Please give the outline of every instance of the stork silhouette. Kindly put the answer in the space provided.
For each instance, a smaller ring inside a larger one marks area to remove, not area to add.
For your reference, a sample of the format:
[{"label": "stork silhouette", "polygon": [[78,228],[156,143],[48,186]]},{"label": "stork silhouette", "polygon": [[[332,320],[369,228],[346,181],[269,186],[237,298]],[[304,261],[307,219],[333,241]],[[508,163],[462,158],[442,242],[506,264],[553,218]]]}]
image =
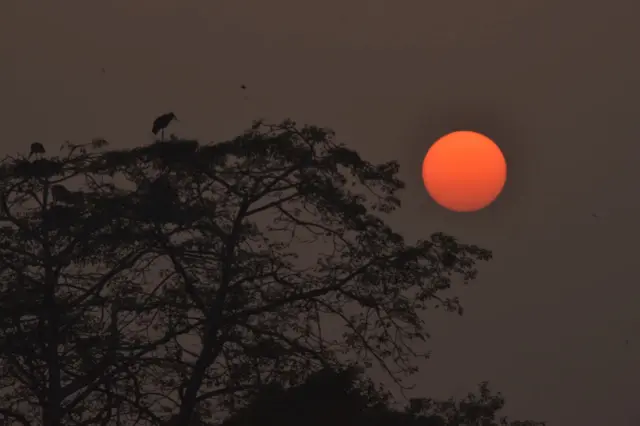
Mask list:
[{"label": "stork silhouette", "polygon": [[154,120],[152,130],[153,134],[156,135],[160,130],[161,134],[161,140],[164,140],[164,130],[170,123],[173,120],[179,121],[173,112],[169,112],[158,117]]},{"label": "stork silhouette", "polygon": [[30,145],[30,153],[28,157],[29,159],[32,155],[39,154],[43,154],[46,152],[44,147],[41,143],[37,142],[35,142]]}]

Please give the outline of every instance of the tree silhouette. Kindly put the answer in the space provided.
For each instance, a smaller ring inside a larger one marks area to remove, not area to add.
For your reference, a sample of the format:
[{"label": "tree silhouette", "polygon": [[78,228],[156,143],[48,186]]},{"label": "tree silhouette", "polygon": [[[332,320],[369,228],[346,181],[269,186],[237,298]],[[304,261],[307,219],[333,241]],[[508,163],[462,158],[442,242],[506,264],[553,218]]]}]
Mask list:
[{"label": "tree silhouette", "polygon": [[330,425],[343,426],[545,426],[546,422],[530,421],[512,421],[497,414],[504,406],[505,402],[503,396],[491,392],[486,382],[480,384],[477,393],[471,393],[466,397],[457,401],[453,399],[442,401],[425,398],[411,400],[409,405],[402,409],[398,409],[390,394],[378,388],[368,379],[364,378],[362,370],[350,366],[345,368],[333,369],[329,368],[321,370],[308,377],[304,383],[291,387],[276,385],[267,386],[252,395],[247,406],[235,411],[221,426],[296,426],[300,425],[319,426]]},{"label": "tree silhouette", "polygon": [[13,424],[80,425],[213,424],[212,406],[221,415],[242,403],[252,390],[273,383],[296,385],[314,371],[352,361],[381,366],[399,384],[404,375],[412,373],[428,333],[419,313],[431,306],[463,313],[458,300],[446,293],[455,280],[467,282],[476,276],[475,261],[490,259],[490,252],[439,233],[410,245],[386,223],[383,217],[401,205],[395,193],[403,187],[396,162],[372,164],[334,140],[331,131],[286,121],[274,126],[258,122],[232,141],[201,145],[196,141],[172,139],[129,150],[108,150],[102,138],[88,144],[64,144],[58,156],[4,159],[0,171],[0,413]]}]

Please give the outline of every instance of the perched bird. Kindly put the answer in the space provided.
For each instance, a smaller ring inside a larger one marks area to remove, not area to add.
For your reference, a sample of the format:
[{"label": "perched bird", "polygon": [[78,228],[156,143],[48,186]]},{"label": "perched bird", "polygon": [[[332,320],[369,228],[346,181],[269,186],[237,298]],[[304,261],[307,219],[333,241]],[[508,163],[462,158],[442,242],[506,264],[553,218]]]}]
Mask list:
[{"label": "perched bird", "polygon": [[46,152],[44,147],[41,143],[37,142],[35,142],[31,144],[29,158],[33,155],[38,154],[43,154]]},{"label": "perched bird", "polygon": [[170,123],[173,120],[179,121],[173,112],[171,112],[162,115],[156,118],[153,123],[152,132],[155,136],[161,130],[161,139],[164,140],[164,130]]},{"label": "perched bird", "polygon": [[239,86],[241,87],[241,89],[245,90],[247,88],[246,85],[242,84],[244,85]]}]

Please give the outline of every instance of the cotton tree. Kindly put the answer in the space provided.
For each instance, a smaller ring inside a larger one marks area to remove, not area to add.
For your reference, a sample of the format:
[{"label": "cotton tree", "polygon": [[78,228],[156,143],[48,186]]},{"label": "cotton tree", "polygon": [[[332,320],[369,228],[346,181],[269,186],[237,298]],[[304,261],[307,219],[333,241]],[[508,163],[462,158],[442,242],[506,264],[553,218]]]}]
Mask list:
[{"label": "cotton tree", "polygon": [[271,383],[298,383],[314,371],[352,361],[383,368],[395,381],[412,372],[429,333],[419,313],[432,306],[463,313],[459,301],[446,292],[454,282],[466,283],[476,276],[475,261],[490,259],[490,252],[438,232],[411,245],[385,222],[385,217],[399,207],[398,191],[403,188],[395,161],[374,165],[335,141],[331,131],[286,121],[277,125],[258,124],[232,141],[207,144],[177,139],[128,150],[108,150],[100,139],[89,145],[64,145],[60,155],[37,158],[6,158],[0,172],[0,242],[2,399],[0,413],[15,423],[45,425],[203,423],[212,422],[211,408],[218,413],[242,403],[249,393]]},{"label": "cotton tree", "polygon": [[[23,158],[6,159],[1,170],[0,267],[2,282],[0,316],[2,327],[0,343],[3,391],[0,413],[16,424],[109,424],[112,420],[111,406],[125,417],[131,412],[127,401],[140,398],[133,390],[141,388],[133,359],[158,347],[161,338],[147,339],[144,328],[154,306],[161,305],[163,295],[151,295],[144,276],[157,256],[143,238],[122,230],[126,219],[119,212],[133,201],[123,202],[113,186],[95,182],[88,166],[96,159],[83,146],[67,145],[64,157],[56,156],[31,162]],[[85,180],[85,191],[70,191],[64,184],[74,180]],[[144,409],[144,404],[135,404],[135,414]],[[136,299],[149,295],[138,303]]]}]

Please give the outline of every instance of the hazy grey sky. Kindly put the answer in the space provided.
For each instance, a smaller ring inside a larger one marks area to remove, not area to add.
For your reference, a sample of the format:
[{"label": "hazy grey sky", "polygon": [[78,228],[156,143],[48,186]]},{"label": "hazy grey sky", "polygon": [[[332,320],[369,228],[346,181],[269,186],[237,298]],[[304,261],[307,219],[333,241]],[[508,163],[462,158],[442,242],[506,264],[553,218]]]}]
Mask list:
[{"label": "hazy grey sky", "polygon": [[[417,391],[443,397],[470,389],[484,379],[506,395],[508,415],[546,420],[561,426],[639,425],[637,384],[640,378],[640,294],[637,272],[640,204],[638,190],[640,63],[638,56],[638,1],[498,1],[218,0],[196,1],[137,0],[84,1],[4,0],[0,4],[0,109],[3,153],[15,153],[37,140],[55,149],[66,139],[78,142],[102,136],[118,147],[150,143],[152,118],[172,109],[182,121],[172,131],[207,141],[233,137],[258,117],[274,120],[285,118],[334,128],[339,138],[373,161],[399,159],[407,185],[403,207],[391,221],[413,239],[440,230],[494,250],[495,259],[481,270],[480,278],[461,294],[467,312],[463,318],[431,314],[433,357],[416,377]],[[501,146],[508,160],[509,176],[504,195],[491,207],[474,215],[445,212],[429,200],[420,180],[420,162],[430,144],[446,131],[464,127],[486,133]],[[248,85],[246,101],[240,85]]]}]

